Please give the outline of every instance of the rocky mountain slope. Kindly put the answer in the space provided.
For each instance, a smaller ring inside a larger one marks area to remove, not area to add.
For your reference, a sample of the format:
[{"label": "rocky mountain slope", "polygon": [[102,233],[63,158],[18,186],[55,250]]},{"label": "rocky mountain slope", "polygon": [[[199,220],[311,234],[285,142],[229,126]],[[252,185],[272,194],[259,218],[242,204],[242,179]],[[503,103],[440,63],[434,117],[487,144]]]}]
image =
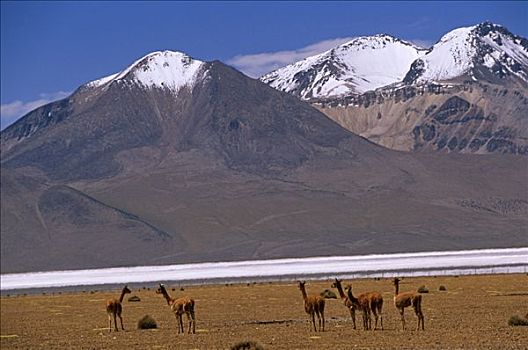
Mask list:
[{"label": "rocky mountain slope", "polygon": [[[429,50],[417,51],[419,56],[410,65],[403,77],[382,86],[374,86],[367,92],[350,90],[340,94],[317,94],[318,89],[306,88],[301,95],[289,85],[281,85],[277,82],[297,81],[296,77],[305,76],[310,71],[309,77],[325,74],[325,70],[315,66],[288,74],[295,67],[314,60],[320,56],[315,56],[263,76],[262,80],[270,85],[298,96],[308,101],[346,128],[379,144],[400,150],[456,152],[461,153],[503,153],[526,154],[528,147],[527,108],[528,90],[528,40],[510,33],[505,27],[486,22],[475,26],[456,29],[446,34]],[[367,62],[375,62],[378,67],[385,67],[391,58],[372,50],[367,57],[359,56]],[[340,72],[326,78],[329,82],[347,74],[358,79],[353,68],[344,73]],[[374,74],[362,76],[367,81],[376,78]],[[307,86],[315,84],[313,79]],[[329,57],[328,66],[333,61]],[[269,79],[277,75],[281,78]]]},{"label": "rocky mountain slope", "polygon": [[219,62],[200,62],[180,53],[165,51],[147,55],[119,73],[82,86],[69,97],[34,110],[1,133],[2,252],[1,273],[10,272],[261,258],[513,246],[527,245],[528,196],[525,185],[526,165],[515,156],[486,157],[408,154],[388,150],[347,131],[307,103],[246,76]]}]

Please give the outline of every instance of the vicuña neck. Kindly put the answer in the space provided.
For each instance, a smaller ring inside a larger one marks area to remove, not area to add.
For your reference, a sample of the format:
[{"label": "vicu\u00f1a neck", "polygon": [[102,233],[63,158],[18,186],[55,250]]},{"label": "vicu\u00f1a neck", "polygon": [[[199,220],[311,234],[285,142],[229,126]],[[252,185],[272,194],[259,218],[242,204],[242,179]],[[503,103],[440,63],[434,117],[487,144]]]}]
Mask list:
[{"label": "vicu\u00f1a neck", "polygon": [[336,287],[338,290],[339,294],[342,299],[345,299],[346,297],[346,295],[345,295],[343,290],[342,287],[341,283],[339,281],[337,282],[336,283]]},{"label": "vicu\u00f1a neck", "polygon": [[125,289],[123,289],[120,296],[119,301],[121,304],[124,298],[125,293]]},{"label": "vicu\u00f1a neck", "polygon": [[161,291],[168,304],[170,305],[171,298],[168,293],[164,287],[161,287]]},{"label": "vicu\u00f1a neck", "polygon": [[301,286],[301,292],[304,300],[305,299],[306,301],[307,297],[306,291],[304,285]]},{"label": "vicu\u00f1a neck", "polygon": [[352,302],[357,302],[357,300],[353,295],[351,286],[347,291],[349,300]]}]

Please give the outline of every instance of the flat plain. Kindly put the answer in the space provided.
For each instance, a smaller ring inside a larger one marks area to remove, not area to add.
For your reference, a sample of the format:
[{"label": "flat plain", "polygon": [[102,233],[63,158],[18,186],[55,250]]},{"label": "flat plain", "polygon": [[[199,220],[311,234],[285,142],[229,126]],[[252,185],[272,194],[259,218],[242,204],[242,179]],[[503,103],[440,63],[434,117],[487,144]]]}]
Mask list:
[{"label": "flat plain", "polygon": [[[404,278],[399,291],[414,291],[424,284],[430,291],[423,295],[423,310],[425,317],[425,331],[416,331],[416,318],[412,309],[406,309],[407,330],[402,331],[399,316],[393,304],[394,290],[390,279],[370,279],[344,280],[343,285],[352,284],[355,295],[365,291],[376,290],[382,293],[384,299],[383,316],[384,330],[362,331],[359,311],[356,316],[358,329],[353,329],[349,313],[339,299],[327,299],[325,312],[326,320],[326,332],[314,332],[304,311],[302,296],[295,282],[252,283],[191,286],[167,285],[172,297],[190,296],[196,300],[196,335],[177,334],[176,320],[162,296],[155,293],[156,284],[132,287],[132,294],[126,295],[123,304],[124,331],[109,332],[105,304],[106,300],[119,296],[120,290],[104,291],[95,286],[72,292],[49,291],[32,294],[4,294],[1,298],[1,349],[229,349],[232,345],[244,341],[255,341],[265,349],[526,349],[528,342],[528,327],[513,327],[508,325],[508,319],[515,314],[523,316],[528,312],[528,277],[525,273],[508,275],[452,276]],[[332,279],[308,282],[306,286],[309,295],[331,288]],[[137,330],[137,321],[147,313],[157,321],[158,328],[153,330]],[[128,298],[134,295],[140,298],[141,302],[129,302]],[[440,291],[439,286],[444,286],[447,291]]]}]

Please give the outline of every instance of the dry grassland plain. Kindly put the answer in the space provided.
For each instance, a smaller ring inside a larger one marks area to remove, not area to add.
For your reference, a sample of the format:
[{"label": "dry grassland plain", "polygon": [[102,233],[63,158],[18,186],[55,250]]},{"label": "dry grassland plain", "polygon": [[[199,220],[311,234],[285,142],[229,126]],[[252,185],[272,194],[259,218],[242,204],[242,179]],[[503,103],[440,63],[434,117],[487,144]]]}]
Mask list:
[{"label": "dry grassland plain", "polygon": [[[162,296],[155,293],[156,285],[152,284],[132,288],[132,294],[126,295],[123,304],[125,331],[109,332],[105,304],[107,299],[119,296],[120,290],[102,291],[97,286],[74,292],[3,295],[1,299],[1,349],[227,349],[239,342],[249,340],[257,342],[265,349],[528,349],[528,327],[513,327],[508,325],[508,319],[515,314],[524,316],[528,311],[528,276],[524,274],[448,277],[427,277],[405,278],[400,285],[400,291],[414,291],[423,284],[430,290],[424,295],[422,309],[425,316],[425,331],[416,331],[416,318],[412,309],[406,309],[407,330],[402,331],[399,316],[393,304],[393,287],[390,279],[370,279],[344,280],[343,284],[352,283],[355,294],[373,290],[381,291],[384,299],[383,316],[384,330],[366,331],[361,329],[360,313],[356,314],[358,329],[353,329],[349,313],[340,300],[327,299],[325,313],[327,322],[325,332],[314,332],[304,311],[302,297],[296,283],[290,282],[186,286],[168,285],[171,297],[190,296],[196,300],[197,333],[193,335],[177,334],[176,320]],[[332,279],[321,281],[308,281],[306,285],[309,295],[331,288]],[[158,328],[153,330],[137,330],[137,321],[147,313],[157,321]],[[137,295],[141,302],[128,302],[128,297]],[[447,291],[438,291],[441,285],[446,287]]]}]

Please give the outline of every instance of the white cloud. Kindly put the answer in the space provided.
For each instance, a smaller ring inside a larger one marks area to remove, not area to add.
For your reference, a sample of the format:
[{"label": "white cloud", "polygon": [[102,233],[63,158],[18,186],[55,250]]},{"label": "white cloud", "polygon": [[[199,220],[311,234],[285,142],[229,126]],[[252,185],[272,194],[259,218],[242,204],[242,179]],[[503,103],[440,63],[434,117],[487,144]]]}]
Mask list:
[{"label": "white cloud", "polygon": [[1,131],[29,112],[41,106],[46,104],[69,96],[71,92],[58,91],[53,93],[44,93],[40,94],[38,99],[31,101],[25,102],[18,100],[5,104],[1,104],[0,117]]},{"label": "white cloud", "polygon": [[247,75],[251,77],[257,78],[276,69],[280,68],[289,64],[317,54],[321,53],[353,39],[352,37],[347,37],[345,38],[340,38],[330,39],[318,42],[299,49],[273,52],[245,55],[238,55],[228,60],[227,63],[233,66]]}]

